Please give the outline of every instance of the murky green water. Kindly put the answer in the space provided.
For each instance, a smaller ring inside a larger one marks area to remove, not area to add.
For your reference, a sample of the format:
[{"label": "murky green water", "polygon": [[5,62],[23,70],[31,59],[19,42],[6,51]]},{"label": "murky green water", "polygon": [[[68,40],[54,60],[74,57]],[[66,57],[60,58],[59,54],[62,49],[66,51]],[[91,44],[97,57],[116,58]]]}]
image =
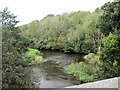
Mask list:
[{"label": "murky green water", "polygon": [[38,78],[37,81],[33,81],[35,82],[35,88],[59,88],[73,85],[77,85],[80,84],[80,81],[76,79],[71,75],[69,75],[65,72],[64,67],[66,65],[71,64],[69,63],[77,61],[79,60],[77,59],[82,60],[83,56],[84,55],[76,54],[66,54],[62,52],[58,51],[52,51],[46,50],[48,51],[41,51],[42,54],[43,52],[43,63],[30,67],[29,68],[29,69],[33,69],[34,73],[39,76],[39,80]]}]

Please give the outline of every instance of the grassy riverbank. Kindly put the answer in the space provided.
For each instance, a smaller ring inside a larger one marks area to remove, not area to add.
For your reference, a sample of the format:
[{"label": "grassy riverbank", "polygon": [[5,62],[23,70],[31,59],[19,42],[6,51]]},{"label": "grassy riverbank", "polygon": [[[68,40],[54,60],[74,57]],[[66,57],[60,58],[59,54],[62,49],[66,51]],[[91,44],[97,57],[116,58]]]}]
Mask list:
[{"label": "grassy riverbank", "polygon": [[100,71],[100,67],[101,63],[99,59],[101,57],[98,55],[96,55],[92,53],[89,54],[85,56],[84,57],[84,62],[75,63],[71,63],[71,64],[66,66],[65,69],[67,73],[73,75],[74,77],[79,79],[80,81],[85,82],[89,82],[94,80],[95,79],[99,78],[101,75],[102,71]]}]

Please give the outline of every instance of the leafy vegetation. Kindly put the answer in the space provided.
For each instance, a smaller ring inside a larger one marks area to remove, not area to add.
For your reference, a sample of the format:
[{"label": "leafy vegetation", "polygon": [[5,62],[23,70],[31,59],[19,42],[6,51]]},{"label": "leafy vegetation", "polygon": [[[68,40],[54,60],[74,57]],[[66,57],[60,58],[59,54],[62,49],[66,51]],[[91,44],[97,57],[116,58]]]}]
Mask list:
[{"label": "leafy vegetation", "polygon": [[103,62],[104,62],[102,66],[104,71],[104,77],[110,77],[119,76],[120,74],[120,56],[119,58],[120,53],[119,55],[120,49],[120,44],[119,46],[120,42],[120,34],[119,33],[115,34],[110,33],[109,36],[103,39],[103,47],[104,45],[101,56],[101,60],[103,60]]},{"label": "leafy vegetation", "polygon": [[32,65],[36,63],[41,63],[43,59],[42,56],[42,54],[40,53],[41,52],[36,49],[34,49],[28,48],[28,52],[27,50],[24,54],[23,52],[24,60],[25,62],[26,60],[29,64],[27,65]]},{"label": "leafy vegetation", "polygon": [[67,73],[70,74],[71,74],[76,77],[79,78],[80,81],[84,82],[88,82],[93,81],[93,80],[98,78],[102,76],[103,70],[102,71],[100,66],[104,63],[99,59],[100,57],[100,55],[95,55],[94,53],[90,53],[90,54],[84,56],[84,58],[85,62],[81,62],[73,64],[71,64],[65,67]]},{"label": "leafy vegetation", "polygon": [[100,55],[96,55],[93,53],[91,53],[89,54],[85,56],[84,55],[85,62],[93,65],[98,66],[102,65],[103,63],[100,59]]},{"label": "leafy vegetation", "polygon": [[68,74],[71,74],[76,77],[79,78],[80,81],[85,82],[89,82],[94,80],[94,79],[99,77],[99,72],[98,74],[99,68],[97,67],[92,67],[88,65],[83,62],[79,62],[81,63],[72,64],[74,65],[69,65],[65,67]]},{"label": "leafy vegetation", "polygon": [[97,48],[101,40],[101,36],[100,38],[101,33],[99,29],[96,28],[96,25],[99,18],[99,13],[100,15],[101,11],[100,9],[99,11],[92,13],[84,11],[80,11],[68,14],[69,13],[66,13],[62,15],[53,16],[49,16],[49,15],[42,20],[41,21],[35,20],[30,23],[27,25],[20,26],[20,27],[22,31],[22,35],[23,33],[25,37],[29,38],[32,43],[29,46],[40,49],[46,49],[57,50],[61,50],[68,53],[70,52],[71,53],[75,52],[78,53],[83,53],[87,54],[91,52],[96,52],[96,48]]},{"label": "leafy vegetation", "polygon": [[[21,57],[21,53],[25,51],[23,50],[27,47],[25,46],[27,43],[27,39],[23,37],[21,37],[20,33],[20,29],[17,27],[14,26],[16,25],[18,21],[15,20],[16,16],[15,16],[9,12],[7,8],[6,8],[2,11],[4,12],[0,12],[1,16],[2,16],[0,20],[0,21],[2,24],[2,85],[3,89],[6,88],[15,88],[30,87],[32,82],[31,82],[29,78],[30,78],[28,74],[27,76],[25,72],[24,73],[24,68],[28,63],[23,60],[23,57]],[[19,50],[16,49],[20,48],[19,49]]]},{"label": "leafy vegetation", "polygon": [[114,32],[115,27],[118,31],[120,28],[120,18],[119,20],[120,16],[120,2],[109,2],[107,3],[101,7],[103,11],[104,11],[102,16],[100,18],[99,26],[98,26],[101,30],[102,33],[107,36],[109,35],[109,32],[112,32],[110,33]]},{"label": "leafy vegetation", "polygon": [[101,61],[102,59],[103,63],[102,68],[104,71],[103,76],[104,78],[108,78],[118,76],[120,76],[120,59],[119,57],[120,53],[119,55],[120,49],[120,38],[119,40],[120,36],[120,20],[119,22],[120,14],[120,10],[119,12],[120,7],[120,3],[119,1],[117,2],[113,2],[111,3],[109,2],[102,6],[102,8],[104,11],[103,15],[100,18],[99,26],[101,31],[106,36],[102,41],[103,44],[102,51],[100,58]]}]

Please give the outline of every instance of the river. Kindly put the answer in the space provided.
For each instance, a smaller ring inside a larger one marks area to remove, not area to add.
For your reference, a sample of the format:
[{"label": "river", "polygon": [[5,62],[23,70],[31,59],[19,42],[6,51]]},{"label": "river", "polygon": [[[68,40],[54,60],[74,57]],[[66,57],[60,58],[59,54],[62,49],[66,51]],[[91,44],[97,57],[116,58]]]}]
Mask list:
[{"label": "river", "polygon": [[39,76],[39,77],[35,82],[34,80],[35,86],[35,88],[60,88],[73,85],[77,85],[81,83],[80,81],[75,78],[71,75],[68,75],[65,70],[64,67],[64,66],[69,64],[73,62],[75,62],[79,60],[83,60],[83,55],[77,54],[67,54],[63,52],[57,51],[42,50],[41,53],[43,53],[43,63],[29,67],[30,71],[32,69],[37,76]]}]

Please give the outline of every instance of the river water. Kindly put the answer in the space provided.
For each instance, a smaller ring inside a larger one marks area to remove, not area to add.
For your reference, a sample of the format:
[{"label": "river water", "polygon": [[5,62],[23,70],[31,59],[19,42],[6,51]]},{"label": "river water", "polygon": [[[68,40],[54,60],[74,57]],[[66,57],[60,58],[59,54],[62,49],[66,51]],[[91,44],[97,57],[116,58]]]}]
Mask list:
[{"label": "river water", "polygon": [[71,75],[68,75],[65,70],[64,67],[65,66],[73,62],[75,62],[79,60],[79,61],[82,60],[83,60],[83,55],[77,54],[66,54],[63,52],[57,51],[53,51],[45,50],[40,52],[43,53],[43,63],[29,67],[30,71],[32,69],[37,76],[39,76],[39,77],[35,82],[34,80],[35,86],[35,88],[60,88],[73,85],[77,85],[81,83],[80,81],[75,78]]}]

